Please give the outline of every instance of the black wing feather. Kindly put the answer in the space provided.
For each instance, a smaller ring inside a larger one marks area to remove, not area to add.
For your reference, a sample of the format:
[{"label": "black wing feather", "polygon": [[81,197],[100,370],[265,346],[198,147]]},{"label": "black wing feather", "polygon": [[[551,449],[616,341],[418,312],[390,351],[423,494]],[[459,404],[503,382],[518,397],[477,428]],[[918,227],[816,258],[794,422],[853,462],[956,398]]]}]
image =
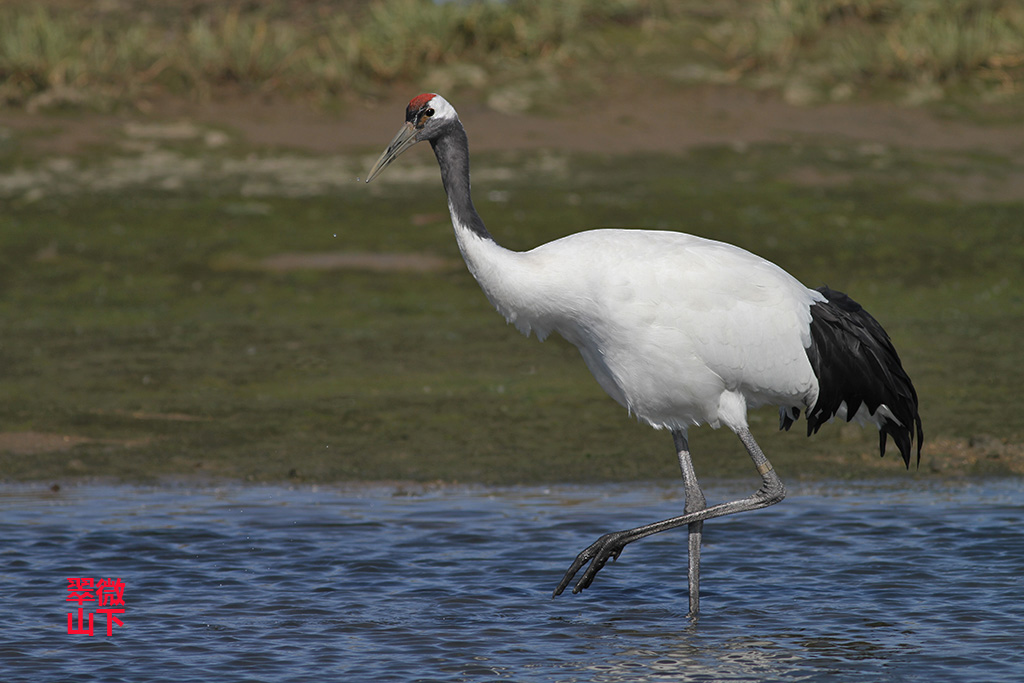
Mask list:
[{"label": "black wing feather", "polygon": [[[873,416],[883,403],[898,422],[885,418],[880,426],[879,441],[880,453],[884,456],[888,437],[892,437],[908,468],[915,436],[917,441],[917,461],[919,465],[923,434],[916,391],[888,335],[878,322],[856,302],[845,294],[825,287],[817,288],[828,300],[811,305],[811,344],[806,352],[819,383],[819,397],[807,413],[808,435],[816,433],[820,426],[835,416],[842,403],[846,404],[849,421],[864,404]],[[798,415],[794,413],[782,413],[780,427],[788,430]]]}]

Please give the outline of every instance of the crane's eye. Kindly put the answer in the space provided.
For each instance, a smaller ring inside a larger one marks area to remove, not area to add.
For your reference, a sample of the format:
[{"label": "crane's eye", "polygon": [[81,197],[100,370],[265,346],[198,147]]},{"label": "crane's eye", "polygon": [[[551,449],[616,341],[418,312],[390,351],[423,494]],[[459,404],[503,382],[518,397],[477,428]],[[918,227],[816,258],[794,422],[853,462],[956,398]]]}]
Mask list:
[{"label": "crane's eye", "polygon": [[429,108],[424,111],[424,115],[428,117],[429,117],[433,116],[435,112],[433,108]]}]

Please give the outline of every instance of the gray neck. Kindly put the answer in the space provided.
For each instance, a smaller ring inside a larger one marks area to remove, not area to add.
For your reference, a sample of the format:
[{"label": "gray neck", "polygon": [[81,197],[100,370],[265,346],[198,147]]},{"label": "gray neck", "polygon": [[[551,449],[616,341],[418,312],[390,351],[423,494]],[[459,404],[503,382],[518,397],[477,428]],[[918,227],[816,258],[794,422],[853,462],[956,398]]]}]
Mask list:
[{"label": "gray neck", "polygon": [[448,197],[450,209],[459,223],[481,238],[493,241],[482,220],[474,206],[471,197],[468,140],[466,133],[460,121],[455,120],[444,134],[432,140],[431,144],[440,167],[444,187]]}]

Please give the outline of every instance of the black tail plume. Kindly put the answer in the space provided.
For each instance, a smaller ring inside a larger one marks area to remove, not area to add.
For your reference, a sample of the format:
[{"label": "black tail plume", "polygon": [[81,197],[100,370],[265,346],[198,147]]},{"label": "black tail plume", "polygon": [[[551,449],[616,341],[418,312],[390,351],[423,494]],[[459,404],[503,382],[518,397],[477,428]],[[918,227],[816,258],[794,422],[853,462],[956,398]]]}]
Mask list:
[{"label": "black tail plume", "polygon": [[[884,456],[888,437],[892,436],[908,469],[915,435],[917,440],[917,462],[919,466],[923,435],[915,388],[902,366],[900,359],[887,334],[878,322],[856,302],[843,293],[824,287],[817,288],[828,300],[811,305],[811,344],[806,352],[819,383],[819,395],[815,404],[807,413],[808,435],[816,433],[820,426],[835,416],[841,404],[846,403],[847,420],[852,419],[863,403],[873,416],[880,418],[880,453]],[[798,415],[782,412],[780,426],[788,430]],[[875,414],[883,404],[892,416]]]}]

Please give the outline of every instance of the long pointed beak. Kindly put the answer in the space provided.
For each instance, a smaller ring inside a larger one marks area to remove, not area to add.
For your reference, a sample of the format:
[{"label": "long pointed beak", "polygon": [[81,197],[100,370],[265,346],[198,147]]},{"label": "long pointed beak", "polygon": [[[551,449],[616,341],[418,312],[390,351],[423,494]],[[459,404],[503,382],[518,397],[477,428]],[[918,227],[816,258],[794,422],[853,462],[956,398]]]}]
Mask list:
[{"label": "long pointed beak", "polygon": [[372,167],[367,176],[365,182],[369,182],[380,173],[403,152],[418,142],[416,135],[417,131],[412,124],[407,122],[398,132],[394,138]]}]

